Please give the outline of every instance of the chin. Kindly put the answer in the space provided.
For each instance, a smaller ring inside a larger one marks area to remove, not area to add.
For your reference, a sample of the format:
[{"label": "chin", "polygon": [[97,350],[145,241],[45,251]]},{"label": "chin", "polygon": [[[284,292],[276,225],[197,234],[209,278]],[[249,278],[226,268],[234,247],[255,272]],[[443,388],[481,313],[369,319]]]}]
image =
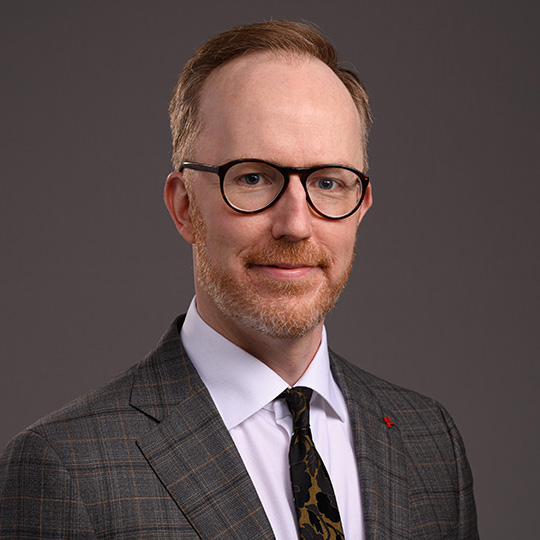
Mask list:
[{"label": "chin", "polygon": [[239,283],[223,276],[220,280],[199,281],[201,285],[223,318],[245,328],[249,328],[265,336],[285,340],[301,338],[315,329],[324,319],[327,314],[334,306],[343,287],[331,288],[326,281],[322,281],[316,288],[311,280],[278,281],[270,280],[255,285],[252,281],[245,283]]}]

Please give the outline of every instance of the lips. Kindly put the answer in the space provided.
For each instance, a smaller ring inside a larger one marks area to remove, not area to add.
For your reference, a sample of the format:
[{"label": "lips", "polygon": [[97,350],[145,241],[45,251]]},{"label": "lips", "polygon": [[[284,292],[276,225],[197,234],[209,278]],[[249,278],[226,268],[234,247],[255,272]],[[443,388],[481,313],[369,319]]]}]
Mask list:
[{"label": "lips", "polygon": [[302,264],[282,263],[261,263],[263,264],[258,264],[256,265],[273,267],[283,269],[294,269],[306,267],[311,267],[314,265],[306,264]]},{"label": "lips", "polygon": [[281,264],[277,265],[271,264],[257,264],[251,266],[251,269],[261,273],[263,275],[276,280],[290,280],[301,279],[307,276],[318,267],[314,266],[293,264]]}]

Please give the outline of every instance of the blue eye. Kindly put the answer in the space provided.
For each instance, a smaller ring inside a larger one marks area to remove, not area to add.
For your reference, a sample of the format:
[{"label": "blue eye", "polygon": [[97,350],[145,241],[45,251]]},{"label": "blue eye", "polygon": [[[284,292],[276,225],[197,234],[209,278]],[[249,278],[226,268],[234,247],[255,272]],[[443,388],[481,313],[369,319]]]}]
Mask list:
[{"label": "blue eye", "polygon": [[261,175],[256,173],[252,173],[244,175],[240,178],[241,181],[247,185],[254,186],[260,184],[262,180]]},{"label": "blue eye", "polygon": [[330,190],[334,189],[338,187],[338,183],[336,181],[329,178],[322,178],[317,180],[316,186],[320,189],[325,190]]}]

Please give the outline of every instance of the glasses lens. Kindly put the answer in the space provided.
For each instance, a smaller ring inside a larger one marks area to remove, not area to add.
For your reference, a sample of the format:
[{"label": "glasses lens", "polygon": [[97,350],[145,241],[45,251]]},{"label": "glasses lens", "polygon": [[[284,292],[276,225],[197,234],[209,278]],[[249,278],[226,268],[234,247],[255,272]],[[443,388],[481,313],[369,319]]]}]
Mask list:
[{"label": "glasses lens", "polygon": [[264,163],[252,162],[243,162],[235,165],[228,170],[223,181],[223,189],[226,198],[231,205],[239,210],[253,212],[264,208],[273,202],[279,193],[284,183],[284,178],[276,169]]},{"label": "glasses lens", "polygon": [[347,169],[337,168],[324,168],[316,171],[309,176],[306,182],[307,191],[312,202],[319,212],[329,217],[336,218],[344,216],[353,211],[359,203],[362,197],[362,183],[360,177],[354,172]]}]

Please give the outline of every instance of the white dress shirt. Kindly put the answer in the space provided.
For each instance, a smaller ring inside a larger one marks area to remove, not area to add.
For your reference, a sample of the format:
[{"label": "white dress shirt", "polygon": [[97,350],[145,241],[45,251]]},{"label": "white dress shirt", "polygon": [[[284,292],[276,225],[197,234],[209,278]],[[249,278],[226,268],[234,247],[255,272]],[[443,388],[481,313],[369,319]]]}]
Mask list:
[{"label": "white dress shirt", "polygon": [[[299,537],[290,480],[288,454],[292,428],[292,418],[284,399],[274,399],[290,386],[269,367],[229,341],[206,324],[197,312],[194,299],[191,304],[181,331],[181,338],[185,349],[207,388],[237,448],[254,485],[277,540],[292,540]],[[310,408],[310,424],[315,445],[329,473],[335,493],[346,540],[364,540],[364,531],[359,478],[349,417],[343,396],[331,374],[325,329],[318,352],[296,385],[309,387],[314,390]]]}]

